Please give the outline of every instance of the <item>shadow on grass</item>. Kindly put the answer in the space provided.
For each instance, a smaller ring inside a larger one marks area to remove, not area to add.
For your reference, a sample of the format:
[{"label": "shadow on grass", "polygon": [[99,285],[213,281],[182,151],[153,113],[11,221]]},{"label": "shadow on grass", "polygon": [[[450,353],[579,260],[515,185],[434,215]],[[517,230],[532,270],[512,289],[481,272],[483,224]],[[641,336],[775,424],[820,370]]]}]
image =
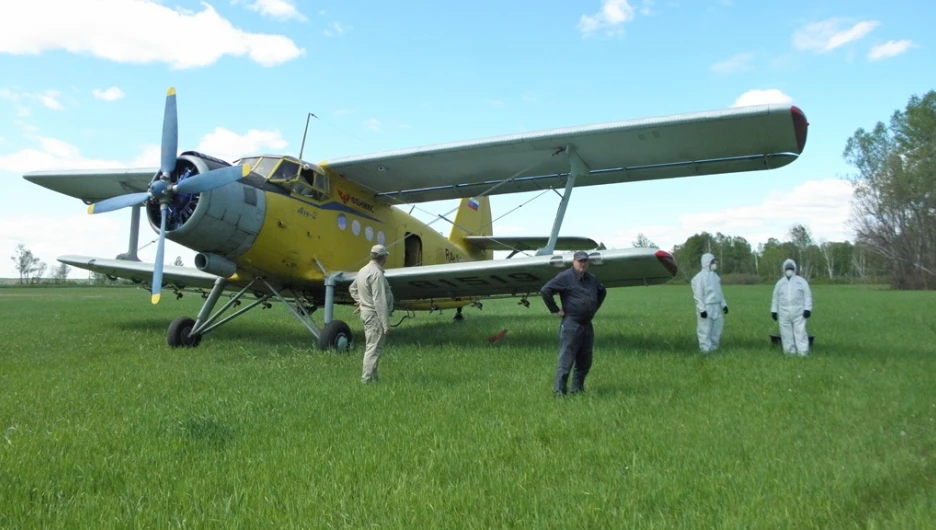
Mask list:
[{"label": "shadow on grass", "polygon": [[[533,314],[505,317],[501,315],[482,315],[474,314],[459,322],[436,315],[404,321],[402,325],[394,327],[387,347],[398,345],[443,350],[507,346],[511,348],[556,349],[559,343],[558,321],[554,316]],[[227,344],[262,345],[266,351],[270,347],[305,348],[316,349],[317,340],[297,322],[266,324],[255,321],[242,321],[226,324],[205,336],[202,345],[209,341]],[[648,335],[628,328],[610,329],[606,320],[596,329],[596,345],[604,351],[624,354],[642,352],[678,353],[683,354],[698,352],[694,336],[681,337]],[[124,331],[147,332],[164,338],[170,322],[163,318],[135,318],[114,322],[114,326]],[[363,347],[364,339],[359,320],[348,321],[357,347]],[[508,331],[502,340],[492,344],[488,339],[503,330]]]},{"label": "shadow on grass", "polygon": [[[445,350],[471,348],[499,347],[556,350],[559,343],[557,318],[549,315],[526,313],[508,316],[465,311],[465,320],[458,322],[451,319],[453,310],[444,314],[420,315],[414,319],[408,319],[393,330],[388,347],[398,346]],[[683,333],[650,333],[626,322],[614,329],[614,321],[603,320],[596,328],[596,347],[605,355],[644,355],[648,354],[699,355],[698,344],[693,329]],[[281,348],[317,350],[317,340],[298,323],[293,321],[277,322],[272,325],[253,320],[228,323],[207,335],[203,342],[216,342],[226,345],[255,346],[266,355],[282,354]],[[734,334],[729,328],[723,336],[720,350],[715,355],[725,354],[737,349],[779,356],[785,355],[779,346],[770,344],[769,333],[759,336]],[[880,349],[863,343],[825,345],[820,335],[810,352],[810,356],[857,358],[876,353]],[[170,321],[164,318],[150,317],[129,319],[113,322],[115,327],[124,331],[149,332],[164,338]],[[348,321],[355,339],[355,351],[363,347],[364,337],[356,316]],[[928,358],[933,354],[932,347],[902,349],[899,355]],[[487,341],[502,330],[508,331],[501,341],[492,344]]]}]

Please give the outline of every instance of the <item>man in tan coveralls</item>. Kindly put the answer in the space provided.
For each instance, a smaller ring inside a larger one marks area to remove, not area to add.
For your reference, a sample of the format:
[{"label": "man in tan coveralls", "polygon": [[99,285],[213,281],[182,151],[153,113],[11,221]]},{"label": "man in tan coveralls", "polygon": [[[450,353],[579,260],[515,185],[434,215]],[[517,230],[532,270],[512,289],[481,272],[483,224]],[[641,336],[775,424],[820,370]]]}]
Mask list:
[{"label": "man in tan coveralls", "polygon": [[363,362],[362,383],[368,383],[378,380],[378,363],[386,338],[390,333],[390,323],[389,319],[394,303],[390,286],[384,275],[384,268],[389,253],[384,245],[376,245],[371,248],[370,262],[359,271],[349,290],[358,307],[364,327],[366,344]]}]

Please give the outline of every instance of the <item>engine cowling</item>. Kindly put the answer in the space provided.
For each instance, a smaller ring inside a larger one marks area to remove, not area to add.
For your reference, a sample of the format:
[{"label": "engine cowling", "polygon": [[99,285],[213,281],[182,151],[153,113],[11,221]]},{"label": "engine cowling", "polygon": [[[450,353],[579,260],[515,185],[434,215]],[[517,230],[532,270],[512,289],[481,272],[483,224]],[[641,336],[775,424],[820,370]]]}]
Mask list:
[{"label": "engine cowling", "polygon": [[[201,253],[214,254],[232,260],[246,252],[253,244],[262,227],[265,216],[265,197],[262,189],[242,180],[228,184],[214,190],[197,194],[176,194],[169,205],[166,238]],[[184,152],[177,160],[176,168],[172,175],[172,183],[215,169],[230,166],[228,162],[196,152]],[[147,217],[151,227],[158,233],[160,224],[160,205],[152,201],[146,207]]]}]

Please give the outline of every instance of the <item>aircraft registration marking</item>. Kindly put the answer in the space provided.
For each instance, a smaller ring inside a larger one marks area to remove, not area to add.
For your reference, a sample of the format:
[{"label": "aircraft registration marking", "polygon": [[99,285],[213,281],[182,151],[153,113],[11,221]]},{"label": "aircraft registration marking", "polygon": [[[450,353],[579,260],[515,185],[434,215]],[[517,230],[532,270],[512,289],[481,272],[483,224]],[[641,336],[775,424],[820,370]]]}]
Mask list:
[{"label": "aircraft registration marking", "polygon": [[540,278],[533,274],[527,273],[511,273],[504,275],[507,279],[499,275],[490,275],[485,277],[477,276],[469,276],[453,277],[448,279],[436,280],[419,280],[409,281],[408,284],[413,287],[423,289],[435,289],[447,287],[479,286],[496,285],[507,285],[519,282],[543,282]]}]

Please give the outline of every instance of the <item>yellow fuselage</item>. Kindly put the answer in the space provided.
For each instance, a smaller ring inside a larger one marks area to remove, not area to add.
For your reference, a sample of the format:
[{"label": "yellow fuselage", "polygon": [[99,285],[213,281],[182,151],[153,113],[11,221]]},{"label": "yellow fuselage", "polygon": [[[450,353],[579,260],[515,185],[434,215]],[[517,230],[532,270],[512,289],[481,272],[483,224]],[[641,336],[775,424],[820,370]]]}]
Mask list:
[{"label": "yellow fuselage", "polygon": [[[330,175],[330,193],[316,200],[294,192],[264,191],[266,204],[264,223],[252,246],[235,260],[239,268],[271,279],[284,286],[317,291],[316,286],[323,287],[326,275],[338,272],[355,272],[368,263],[371,246],[384,244],[390,252],[385,268],[393,268],[492,259],[492,252],[477,249],[458,239],[455,229],[448,239],[433,228],[395,207],[375,202],[373,197],[342,178]],[[441,308],[463,306],[470,302],[460,301],[447,303],[433,303],[432,307]],[[430,309],[430,304],[406,303],[410,309]],[[486,212],[486,222],[490,223],[489,201],[482,197],[482,205]]]}]

